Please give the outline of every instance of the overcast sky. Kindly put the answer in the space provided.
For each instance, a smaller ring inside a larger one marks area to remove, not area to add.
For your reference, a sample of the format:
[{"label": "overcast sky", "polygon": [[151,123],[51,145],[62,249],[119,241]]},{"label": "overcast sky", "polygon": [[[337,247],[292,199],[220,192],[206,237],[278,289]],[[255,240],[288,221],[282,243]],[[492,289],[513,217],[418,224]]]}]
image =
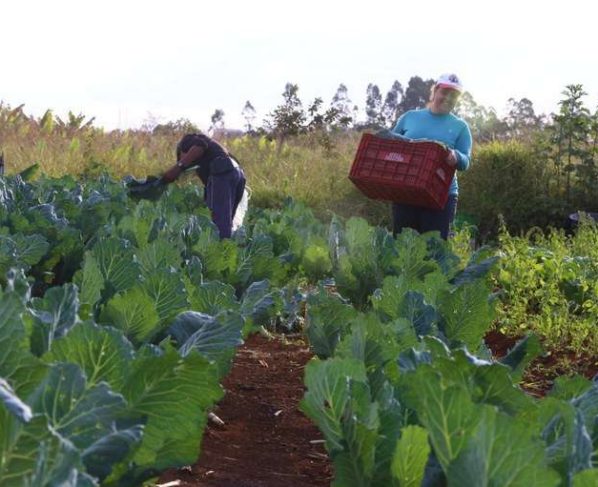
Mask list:
[{"label": "overcast sky", "polygon": [[216,108],[224,110],[226,127],[242,127],[241,110],[248,99],[257,110],[258,122],[281,101],[286,82],[299,84],[299,96],[306,105],[319,95],[328,104],[340,83],[346,84],[352,103],[364,108],[367,83],[376,83],[384,94],[396,79],[405,86],[412,75],[433,78],[444,72],[457,72],[476,101],[503,114],[508,98],[531,98],[537,112],[554,112],[566,84],[581,83],[589,94],[584,101],[594,111],[598,98],[598,64],[596,31],[597,3],[589,0],[548,1],[524,0],[478,1],[460,0],[387,1],[371,0],[356,2],[332,0],[275,1],[265,0],[242,1],[128,0],[78,1],[62,0],[11,0],[0,3],[0,100],[14,107],[25,103],[25,113],[39,116],[49,107],[61,116],[70,111],[96,117],[96,123],[109,129],[137,127],[150,118],[163,122],[184,117],[206,129]]}]

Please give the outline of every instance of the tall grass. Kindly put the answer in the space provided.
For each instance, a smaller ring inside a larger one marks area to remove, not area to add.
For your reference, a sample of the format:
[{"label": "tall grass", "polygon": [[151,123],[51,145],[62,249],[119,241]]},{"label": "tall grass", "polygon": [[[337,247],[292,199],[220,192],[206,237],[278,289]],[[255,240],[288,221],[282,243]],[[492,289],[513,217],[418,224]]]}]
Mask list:
[{"label": "tall grass", "polygon": [[[284,144],[261,137],[243,137],[220,141],[238,157],[244,168],[252,194],[252,205],[276,207],[288,196],[312,207],[318,217],[327,220],[332,213],[345,217],[362,215],[372,224],[390,225],[389,204],[367,200],[352,184],[347,177],[360,137],[357,131],[339,131],[334,133],[314,132],[286,139]],[[72,114],[64,122],[48,113],[40,119],[26,116],[20,107],[13,109],[0,103],[0,151],[4,151],[9,175],[37,163],[45,173],[54,176],[66,174],[93,177],[104,171],[115,177],[131,174],[138,177],[159,174],[174,162],[174,148],[182,133],[164,131],[153,135],[150,130],[105,131]],[[569,213],[577,210],[598,211],[598,198],[592,197],[596,190],[584,193],[586,203],[567,204],[555,185],[554,166],[540,142],[497,141],[475,146],[470,170],[459,175],[461,189],[459,207],[461,221],[464,217],[477,226],[477,236],[485,242],[497,237],[499,215],[503,216],[509,231],[519,235],[533,226],[563,226]],[[187,177],[182,183],[199,184],[198,178]]]},{"label": "tall grass", "polygon": [[279,205],[285,198],[290,197],[308,204],[320,218],[328,220],[333,213],[347,217],[356,215],[366,217],[372,224],[388,224],[390,213],[388,204],[375,202],[364,197],[347,178],[359,139],[359,133],[336,134],[332,148],[321,143],[317,134],[309,134],[297,137],[281,147],[277,141],[269,141],[263,138],[252,138],[244,137],[228,141],[228,147],[243,163],[252,192],[252,199],[255,205],[270,207]]},{"label": "tall grass", "polygon": [[86,176],[92,176],[103,171],[115,176],[122,176],[126,174],[144,175],[161,171],[168,163],[173,161],[175,137],[152,137],[150,133],[142,131],[116,131],[106,132],[97,128],[74,130],[68,128],[41,126],[34,121],[22,120],[17,123],[2,124],[0,118],[0,150],[4,151],[7,174],[18,172],[33,164],[38,164],[45,174],[56,177],[68,174]]},{"label": "tall grass", "polygon": [[[322,134],[312,133],[288,139],[284,144],[261,137],[244,137],[220,140],[240,161],[246,174],[251,192],[252,204],[257,206],[276,207],[289,197],[307,203],[320,218],[328,220],[333,213],[347,217],[356,215],[366,217],[372,224],[388,224],[390,215],[389,204],[370,201],[360,193],[347,178],[360,135],[347,131],[322,140]],[[182,134],[175,133],[154,135],[144,130],[111,131],[107,132],[92,126],[70,126],[47,116],[42,120],[36,120],[23,114],[19,108],[11,109],[0,104],[0,151],[4,151],[7,174],[19,172],[33,164],[38,164],[43,173],[56,177],[68,174],[84,177],[95,177],[104,171],[115,177],[130,175],[141,177],[159,174],[175,162],[175,147]],[[200,184],[199,179],[193,176],[185,176],[181,184]]]}]

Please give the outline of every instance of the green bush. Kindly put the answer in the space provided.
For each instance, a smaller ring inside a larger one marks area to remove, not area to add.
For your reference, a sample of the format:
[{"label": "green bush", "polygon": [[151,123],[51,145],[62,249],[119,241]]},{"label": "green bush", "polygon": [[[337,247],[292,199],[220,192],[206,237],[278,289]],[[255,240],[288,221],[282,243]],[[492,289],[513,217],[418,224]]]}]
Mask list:
[{"label": "green bush", "polygon": [[555,192],[551,181],[551,163],[544,160],[533,147],[515,141],[499,142],[495,141],[479,147],[475,152],[470,169],[460,176],[460,198],[459,209],[474,216],[479,223],[479,229],[482,239],[495,235],[499,227],[499,215],[503,216],[509,232],[519,233],[533,227],[561,226],[567,213],[563,200],[553,196]]}]

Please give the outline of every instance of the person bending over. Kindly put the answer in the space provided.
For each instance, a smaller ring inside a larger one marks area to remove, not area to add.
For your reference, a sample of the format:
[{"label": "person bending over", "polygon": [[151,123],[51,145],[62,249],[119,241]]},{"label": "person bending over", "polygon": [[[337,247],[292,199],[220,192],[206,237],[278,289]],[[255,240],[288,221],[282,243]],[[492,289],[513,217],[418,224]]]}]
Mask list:
[{"label": "person bending over", "polygon": [[246,179],[243,171],[236,160],[230,155],[224,147],[211,138],[203,134],[191,133],[183,136],[176,147],[176,154],[177,162],[165,172],[162,179],[168,183],[175,181],[186,168],[197,166],[196,172],[204,185],[204,199],[212,214],[212,219],[218,228],[220,237],[222,239],[231,237],[234,216],[245,189]]}]

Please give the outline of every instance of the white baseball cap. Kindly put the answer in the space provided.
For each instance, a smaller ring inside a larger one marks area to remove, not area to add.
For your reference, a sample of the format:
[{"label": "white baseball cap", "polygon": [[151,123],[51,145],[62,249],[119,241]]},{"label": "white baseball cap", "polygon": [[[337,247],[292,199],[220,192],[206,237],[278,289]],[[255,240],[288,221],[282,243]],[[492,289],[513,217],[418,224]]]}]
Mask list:
[{"label": "white baseball cap", "polygon": [[444,87],[456,90],[456,91],[461,92],[463,91],[463,86],[458,76],[452,73],[445,73],[438,78],[436,82],[436,86]]}]

